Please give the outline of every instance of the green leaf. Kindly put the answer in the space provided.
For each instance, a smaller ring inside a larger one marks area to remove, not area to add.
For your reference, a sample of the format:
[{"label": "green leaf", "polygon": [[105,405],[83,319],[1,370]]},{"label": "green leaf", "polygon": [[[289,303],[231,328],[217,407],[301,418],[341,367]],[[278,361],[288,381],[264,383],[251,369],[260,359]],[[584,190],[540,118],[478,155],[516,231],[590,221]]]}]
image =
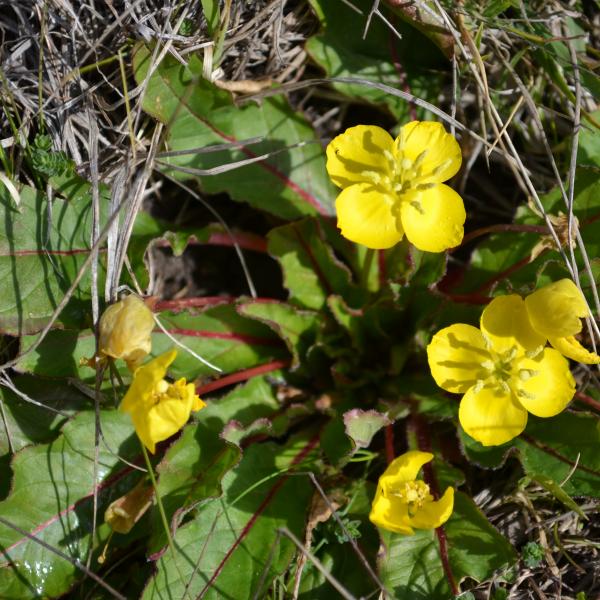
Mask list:
[{"label": "green leaf", "polygon": [[[180,437],[167,451],[157,468],[158,476],[158,490],[166,512],[169,518],[175,515],[177,519],[191,508],[199,503],[221,495],[221,482],[224,475],[237,464],[241,456],[241,450],[236,446],[221,439],[215,431],[210,429],[203,421],[186,426]],[[154,529],[163,542],[164,531],[157,511]],[[199,419],[204,415],[199,414]]]},{"label": "green leaf", "polygon": [[[13,385],[23,395],[19,395],[5,387],[0,387],[0,400],[4,409],[0,434],[0,457],[11,450],[16,453],[27,445],[51,442],[59,433],[60,427],[77,411],[90,407],[92,400],[81,393],[75,387],[56,382],[25,376],[13,379]],[[40,404],[34,404],[24,399],[24,396]]]},{"label": "green leaf", "polygon": [[[0,516],[64,553],[85,563],[87,554],[91,547],[95,414],[91,411],[85,411],[66,424],[61,435],[49,444],[26,448],[17,454],[12,463],[14,478],[10,496],[0,504]],[[0,530],[0,541],[3,557],[0,567],[0,598],[58,597],[67,592],[75,580],[82,575],[73,565],[15,531],[3,526]],[[132,470],[121,462],[117,453],[130,460],[137,455],[138,443],[128,416],[114,411],[101,413],[101,423],[106,442],[99,445],[99,512],[101,525],[103,512],[109,503],[134,485],[132,477],[139,478],[139,474],[130,476]],[[100,541],[105,540],[108,532],[107,526],[102,525],[97,532]]]},{"label": "green leaf", "polygon": [[[182,312],[178,313],[164,312],[159,315],[160,321],[171,336],[200,356],[220,368],[225,374],[288,356],[284,346],[270,328],[254,320],[246,318],[237,313],[234,304],[221,304],[196,313]],[[92,331],[54,330],[47,335],[37,349],[23,357],[16,367],[21,371],[51,377],[76,377],[89,381],[95,379],[95,373],[90,367],[80,364],[81,359],[93,356],[95,349],[95,340]],[[189,381],[202,376],[218,376],[217,372],[183,349],[178,347],[178,356],[168,372],[175,378],[186,377]],[[157,327],[152,335],[152,356],[156,356],[173,347],[175,342]],[[38,336],[25,336],[22,340],[23,349],[27,348]],[[127,370],[121,361],[116,362],[124,377],[128,377]]]},{"label": "green leaf", "polygon": [[283,339],[293,357],[292,368],[300,365],[301,359],[314,341],[319,320],[318,313],[311,311],[302,311],[291,305],[276,301],[256,301],[239,303],[237,307],[240,314],[265,323]]},{"label": "green leaf", "polygon": [[[380,8],[388,19],[394,19],[394,25],[403,37],[400,41],[376,15],[372,20],[365,40],[363,36],[367,16],[372,4],[369,0],[358,0],[352,4],[363,12],[360,14],[346,3],[338,3],[327,0],[311,0],[311,4],[321,23],[323,31],[308,40],[306,47],[310,55],[325,71],[328,77],[356,77],[408,91],[420,98],[433,100],[439,88],[439,76],[428,69],[437,69],[447,63],[437,48],[424,36],[412,27],[395,18],[381,5]],[[343,93],[362,102],[366,101],[383,105],[402,123],[410,118],[410,105],[404,100],[383,91],[360,84],[334,83],[335,87]],[[428,113],[417,106],[416,111],[418,118],[424,118]],[[420,48],[418,54],[413,51],[416,47]]]},{"label": "green leaf", "polygon": [[171,552],[165,552],[157,562],[158,571],[145,588],[143,598],[147,600],[166,597],[183,598],[186,584],[190,597],[201,596],[207,600],[230,598],[249,600],[254,597],[263,597],[275,576],[284,572],[295,553],[295,547],[287,537],[278,535],[278,529],[284,526],[301,539],[307,508],[313,490],[307,477],[289,475],[286,470],[294,465],[304,469],[318,440],[295,440],[284,449],[272,443],[251,445],[246,451],[238,467],[226,475],[223,480],[224,499],[206,502],[198,509],[196,517],[177,531],[174,542],[178,550],[176,563]]},{"label": "green leaf", "polygon": [[[18,211],[14,209],[8,189],[0,185],[0,216],[3,226],[0,236],[0,278],[5,282],[0,293],[0,332],[17,336],[34,333],[46,325],[89,254],[92,217],[91,198],[85,195],[70,197],[68,201],[56,196],[51,205],[44,194],[28,186],[23,186],[20,190],[21,203]],[[87,273],[80,282],[67,306],[58,319],[57,325],[82,325],[92,320],[89,306],[90,292],[90,277]]]},{"label": "green leaf", "polygon": [[363,299],[363,292],[352,283],[352,276],[348,268],[336,258],[332,248],[325,242],[320,225],[315,219],[307,218],[273,229],[268,236],[268,252],[280,262],[283,271],[285,287],[290,291],[289,301],[303,308],[318,310],[324,307],[330,294],[341,294],[352,306]]},{"label": "green leaf", "polygon": [[[417,530],[413,536],[406,536],[381,530],[385,552],[380,561],[380,572],[383,582],[394,595],[395,600],[447,600],[454,596],[448,579],[450,575],[458,586],[465,577],[480,581],[490,578],[494,571],[515,561],[516,557],[511,545],[487,520],[470,498],[458,491],[455,496],[454,512],[444,527],[446,551],[442,551],[438,533],[434,530]],[[445,571],[441,556],[445,552],[449,573]]]},{"label": "green leaf", "polygon": [[532,477],[543,475],[561,486],[566,493],[572,496],[581,496],[600,497],[600,455],[597,451],[600,443],[600,422],[596,416],[566,412],[550,419],[539,419],[531,417],[525,432],[515,441],[515,445],[519,450],[520,458],[526,473]]},{"label": "green leaf", "polygon": [[[325,170],[324,153],[312,129],[300,114],[294,112],[284,98],[266,98],[258,105],[235,106],[230,96],[201,77],[202,65],[195,55],[189,56],[189,67],[182,66],[174,57],[167,55],[150,77],[143,101],[144,110],[169,126],[166,146],[169,151],[191,150],[190,153],[159,159],[170,175],[186,178],[191,176],[168,166],[207,170],[270,153],[269,158],[233,170],[199,178],[203,191],[212,194],[227,192],[232,198],[287,219],[292,219],[308,214],[332,214],[335,192]],[[139,45],[134,54],[133,63],[136,80],[141,83],[148,73],[151,55],[147,48]],[[239,147],[199,153],[192,150],[223,144]],[[242,143],[251,138],[260,138],[260,142],[250,145]]]},{"label": "green leaf", "polygon": [[494,468],[500,466],[509,452],[515,452],[521,463],[526,474],[533,479],[540,477],[551,480],[570,496],[581,496],[600,497],[600,456],[597,451],[600,440],[600,420],[594,415],[566,411],[552,418],[542,419],[530,416],[528,424],[524,433],[513,441],[497,447],[485,447],[465,434],[461,433],[463,450],[468,458],[481,466]]},{"label": "green leaf", "polygon": [[219,24],[220,16],[219,4],[218,0],[201,0],[202,7],[205,18],[206,18],[209,34],[212,35],[216,32]]}]

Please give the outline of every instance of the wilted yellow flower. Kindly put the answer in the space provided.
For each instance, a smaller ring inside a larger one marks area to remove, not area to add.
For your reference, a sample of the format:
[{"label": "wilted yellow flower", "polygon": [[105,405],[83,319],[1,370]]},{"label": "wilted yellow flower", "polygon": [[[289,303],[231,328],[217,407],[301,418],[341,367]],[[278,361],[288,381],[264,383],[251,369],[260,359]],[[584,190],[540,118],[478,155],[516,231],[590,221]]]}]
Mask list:
[{"label": "wilted yellow flower", "polygon": [[137,522],[144,514],[152,504],[152,498],[154,494],[154,490],[152,486],[147,486],[142,479],[134,488],[124,495],[113,501],[105,511],[105,521],[115,532],[125,534],[129,532]]},{"label": "wilted yellow flower", "polygon": [[410,535],[414,534],[414,529],[430,529],[439,527],[448,520],[453,510],[454,488],[448,487],[442,497],[436,501],[431,494],[429,486],[423,481],[416,479],[420,468],[434,458],[432,453],[418,451],[409,451],[392,461],[379,479],[369,518],[375,525],[393,532]]},{"label": "wilted yellow flower", "polygon": [[141,299],[134,295],[130,295],[123,299],[109,306],[101,316],[99,324],[99,353],[101,357],[108,357],[125,360],[128,366],[132,370],[139,365],[151,349],[151,333],[154,327],[154,319],[151,311]]},{"label": "wilted yellow flower", "polygon": [[436,333],[427,348],[428,360],[432,375],[438,385],[446,391],[464,394],[459,407],[459,420],[464,430],[472,437],[486,446],[503,444],[519,435],[525,428],[529,412],[539,417],[551,417],[561,412],[571,400],[575,391],[575,383],[566,360],[556,349],[542,347],[544,340],[533,329],[526,314],[518,308],[522,300],[517,294],[494,299],[484,310],[481,319],[481,329],[465,324],[452,325]]},{"label": "wilted yellow flower", "polygon": [[528,316],[534,330],[565,356],[579,362],[590,364],[600,364],[600,356],[587,350],[573,337],[582,331],[581,319],[590,316],[589,310],[583,295],[577,286],[569,279],[563,279],[540,288],[525,298],[524,303]]},{"label": "wilted yellow flower", "polygon": [[174,383],[167,382],[164,377],[170,364],[176,359],[177,351],[172,349],[140,367],[134,373],[133,380],[120,406],[121,411],[130,413],[137,435],[150,452],[154,453],[156,443],[168,438],[182,428],[189,418],[191,412],[202,409],[206,404],[195,394],[195,386],[182,378]]},{"label": "wilted yellow flower", "polygon": [[420,250],[438,253],[461,243],[463,236],[463,226],[466,216],[462,199],[453,189],[442,183],[455,175],[460,168],[462,159],[460,147],[454,137],[446,132],[441,123],[413,121],[402,127],[396,141],[381,127],[360,125],[348,129],[331,141],[327,148],[327,170],[333,182],[343,190],[336,199],[338,226],[345,238],[374,249],[390,248],[406,235],[409,241]]}]

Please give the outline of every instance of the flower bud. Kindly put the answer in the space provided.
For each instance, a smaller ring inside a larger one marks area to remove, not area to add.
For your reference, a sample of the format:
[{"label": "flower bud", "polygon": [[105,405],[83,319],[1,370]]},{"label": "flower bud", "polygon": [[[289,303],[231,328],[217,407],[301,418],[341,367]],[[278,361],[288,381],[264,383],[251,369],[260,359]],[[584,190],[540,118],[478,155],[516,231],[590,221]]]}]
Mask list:
[{"label": "flower bud", "polygon": [[130,295],[108,307],[100,318],[99,329],[99,354],[101,358],[108,357],[115,359],[123,359],[127,364],[130,370],[134,370],[151,350],[151,333],[154,327],[154,320],[152,312],[138,296]]}]

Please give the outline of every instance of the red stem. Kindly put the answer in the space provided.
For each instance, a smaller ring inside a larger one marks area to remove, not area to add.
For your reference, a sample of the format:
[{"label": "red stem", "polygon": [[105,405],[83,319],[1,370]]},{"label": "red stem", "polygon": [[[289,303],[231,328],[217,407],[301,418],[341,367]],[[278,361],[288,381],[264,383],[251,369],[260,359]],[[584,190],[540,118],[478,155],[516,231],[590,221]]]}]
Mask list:
[{"label": "red stem", "polygon": [[278,360],[234,373],[220,378],[211,382],[196,387],[196,393],[201,396],[208,393],[230,385],[248,380],[252,377],[277,370],[283,368],[288,367],[291,361],[288,359],[284,360]]},{"label": "red stem", "polygon": [[600,412],[600,402],[596,401],[596,400],[580,391],[576,391],[575,396],[578,400],[596,410]]}]

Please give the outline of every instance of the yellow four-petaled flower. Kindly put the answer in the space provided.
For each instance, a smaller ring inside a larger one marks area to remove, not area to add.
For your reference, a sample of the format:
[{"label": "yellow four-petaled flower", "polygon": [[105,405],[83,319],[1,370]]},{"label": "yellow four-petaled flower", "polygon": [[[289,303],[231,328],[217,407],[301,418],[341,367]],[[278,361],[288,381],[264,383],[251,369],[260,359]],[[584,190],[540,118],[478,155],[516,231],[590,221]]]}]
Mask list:
[{"label": "yellow four-petaled flower", "polygon": [[486,446],[503,444],[519,435],[525,428],[529,412],[539,417],[551,417],[561,412],[571,400],[575,391],[575,383],[569,368],[569,362],[555,349],[542,346],[545,341],[532,327],[526,311],[520,309],[523,302],[519,295],[511,295],[494,299],[484,310],[480,322],[481,329],[465,324],[452,325],[436,333],[426,350],[432,375],[438,385],[449,392],[464,394],[459,407],[459,420],[464,430],[472,437]]},{"label": "yellow four-petaled flower", "polygon": [[418,473],[422,466],[433,459],[433,454],[419,451],[410,451],[393,460],[388,466],[379,479],[369,518],[375,525],[393,532],[410,535],[414,534],[414,529],[430,529],[439,527],[448,520],[453,510],[454,496],[454,488],[448,487],[442,497],[436,501],[432,495],[429,487],[423,480],[417,480]]},{"label": "yellow four-petaled flower", "polygon": [[140,367],[134,372],[133,380],[120,406],[121,411],[130,413],[137,435],[150,452],[155,453],[155,443],[168,438],[182,428],[189,418],[191,412],[202,409],[206,404],[195,394],[195,386],[182,378],[174,383],[167,382],[164,378],[168,368],[176,357],[177,351],[172,349]]},{"label": "yellow four-petaled flower", "polygon": [[460,147],[454,137],[446,132],[441,123],[413,121],[402,127],[396,141],[381,127],[360,125],[348,129],[331,141],[327,148],[327,170],[333,182],[343,189],[336,201],[338,225],[344,237],[373,249],[383,249],[395,246],[406,234],[407,240],[422,251],[441,252],[461,243],[466,215],[462,199],[453,189],[442,183],[455,175],[460,168],[462,159]]}]

